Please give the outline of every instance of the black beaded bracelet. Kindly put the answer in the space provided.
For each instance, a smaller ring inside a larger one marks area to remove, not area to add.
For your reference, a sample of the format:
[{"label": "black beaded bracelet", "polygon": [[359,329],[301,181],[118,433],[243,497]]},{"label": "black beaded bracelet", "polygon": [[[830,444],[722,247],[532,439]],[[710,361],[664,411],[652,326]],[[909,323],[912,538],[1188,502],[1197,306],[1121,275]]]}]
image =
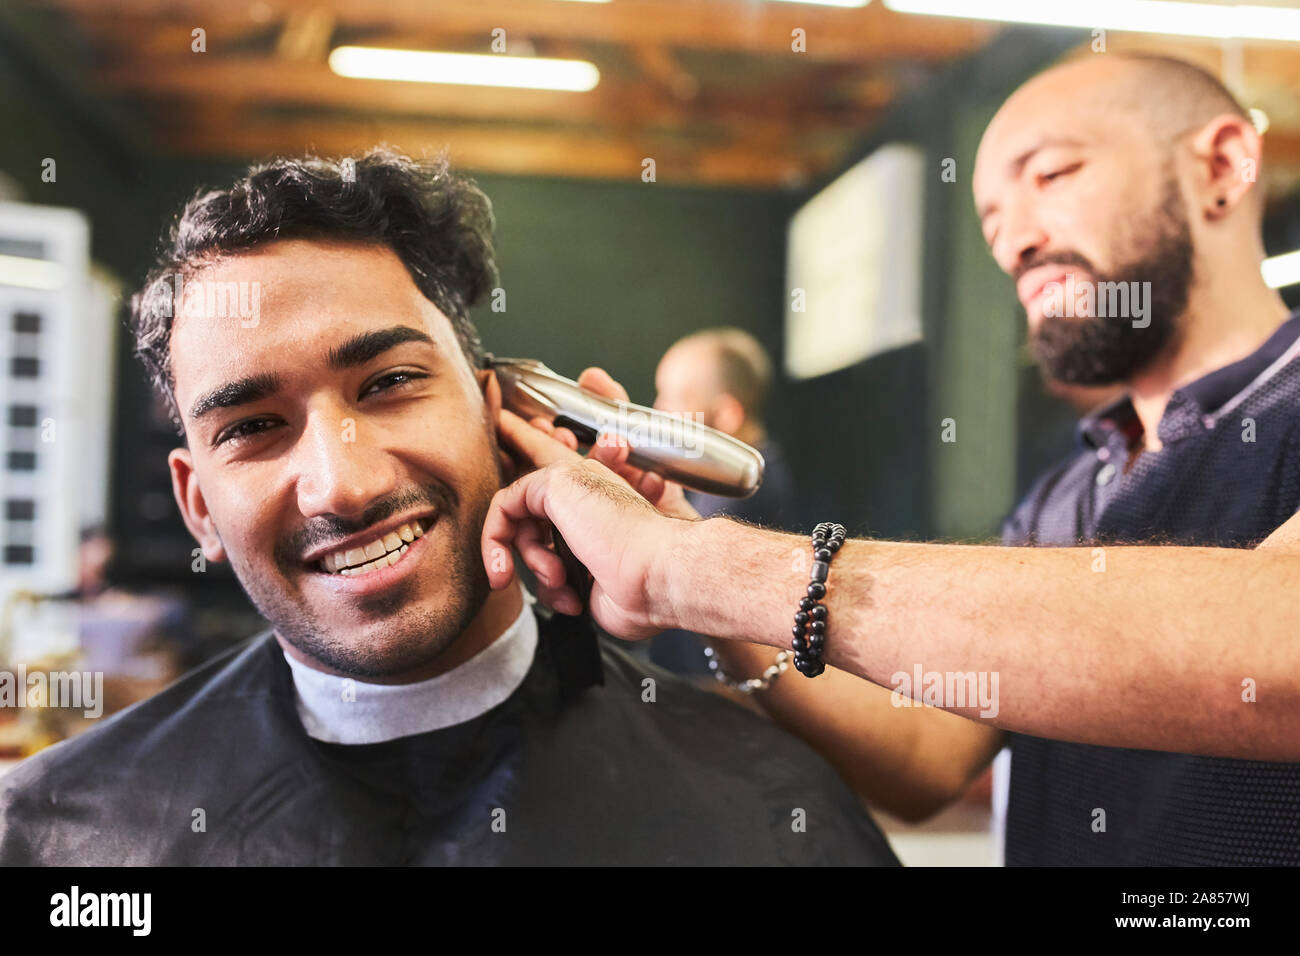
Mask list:
[{"label": "black beaded bracelet", "polygon": [[813,552],[813,564],[806,597],[802,598],[794,618],[793,637],[794,667],[805,676],[812,678],[824,673],[825,665],[822,659],[827,625],[827,607],[820,602],[827,592],[826,586],[831,559],[844,543],[847,529],[838,523],[824,522],[815,527],[811,537]]}]

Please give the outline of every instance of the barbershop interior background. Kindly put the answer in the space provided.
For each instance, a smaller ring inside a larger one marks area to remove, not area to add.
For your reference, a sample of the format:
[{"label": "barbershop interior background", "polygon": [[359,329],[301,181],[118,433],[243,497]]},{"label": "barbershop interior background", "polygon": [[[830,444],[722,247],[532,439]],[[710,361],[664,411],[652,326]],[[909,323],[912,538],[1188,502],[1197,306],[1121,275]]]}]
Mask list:
[{"label": "barbershop interior background", "polygon": [[[129,348],[123,306],[150,261],[162,222],[199,186],[223,184],[250,162],[286,152],[346,155],[382,142],[419,156],[447,146],[452,163],[471,173],[494,202],[504,312],[484,303],[474,315],[488,350],[538,358],[567,376],[600,364],[626,385],[634,401],[653,403],[656,362],[678,337],[712,326],[740,326],[767,348],[777,369],[765,413],[768,432],[785,447],[797,490],[798,531],[834,515],[854,534],[907,539],[988,541],[1033,476],[1069,449],[1074,421],[1108,394],[1045,383],[1025,350],[1024,311],[982,242],[969,184],[978,138],[998,105],[1026,78],[1059,58],[1144,48],[1205,64],[1251,109],[1265,134],[1266,246],[1271,257],[1300,250],[1300,29],[1288,39],[1213,39],[904,14],[881,0],[855,7],[749,0],[512,0],[427,4],[353,0],[199,2],[195,0],[22,0],[0,5],[0,336],[4,515],[1,667],[26,655],[82,653],[107,674],[110,708],[139,699],[263,626],[226,566],[193,569],[192,542],[175,509],[165,460],[176,439]],[[595,65],[599,81],[588,91],[556,91],[344,77],[334,52],[348,46],[577,60]],[[962,807],[915,831],[895,824],[892,836],[905,862],[991,862],[987,780]],[[1289,305],[1299,305],[1300,271],[1281,257],[1273,269]],[[0,757],[20,757],[34,733],[57,738],[60,728],[27,728],[24,744],[0,732]],[[67,634],[66,646],[31,646],[35,634]]]}]

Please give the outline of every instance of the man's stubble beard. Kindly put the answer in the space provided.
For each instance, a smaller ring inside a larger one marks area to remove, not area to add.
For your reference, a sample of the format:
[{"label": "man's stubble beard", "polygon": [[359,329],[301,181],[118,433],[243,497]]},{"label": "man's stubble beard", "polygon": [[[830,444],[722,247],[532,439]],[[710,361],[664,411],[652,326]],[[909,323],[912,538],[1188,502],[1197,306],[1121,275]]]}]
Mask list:
[{"label": "man's stubble beard", "polygon": [[1126,382],[1177,345],[1193,279],[1193,246],[1185,205],[1172,172],[1166,172],[1164,197],[1150,218],[1149,237],[1141,237],[1138,246],[1148,251],[1106,275],[1099,274],[1086,259],[1076,254],[1049,255],[1023,265],[1021,273],[1043,263],[1078,264],[1097,282],[1093,292],[1108,282],[1150,282],[1150,294],[1147,301],[1149,324],[1141,328],[1132,327],[1133,316],[1044,317],[1030,338],[1031,351],[1047,376],[1065,384],[1095,386]]},{"label": "man's stubble beard", "polygon": [[[400,615],[402,632],[387,635],[382,647],[356,644],[354,640],[331,638],[332,627],[313,618],[311,610],[291,600],[288,587],[278,587],[271,577],[247,566],[235,554],[230,554],[231,566],[249,598],[277,634],[303,655],[335,672],[361,679],[389,678],[430,664],[453,645],[482,609],[491,592],[480,549],[481,532],[491,499],[501,482],[479,488],[472,503],[463,501],[462,508],[441,512],[434,529],[451,529],[451,566],[444,572],[446,604],[434,609],[402,609],[416,598],[420,582],[417,573],[381,593],[358,599],[359,607],[379,620]],[[277,559],[278,584],[286,582],[284,563]]]}]

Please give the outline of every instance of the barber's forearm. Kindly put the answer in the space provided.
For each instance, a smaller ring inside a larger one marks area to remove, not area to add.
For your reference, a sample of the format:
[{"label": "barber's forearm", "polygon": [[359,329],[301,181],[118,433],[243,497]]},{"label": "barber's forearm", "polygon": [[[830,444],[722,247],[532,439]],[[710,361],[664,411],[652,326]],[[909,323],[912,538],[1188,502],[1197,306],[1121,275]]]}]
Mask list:
[{"label": "barber's forearm", "polygon": [[[827,663],[892,688],[894,674],[978,672],[997,676],[997,714],[990,721],[1003,729],[1088,743],[1273,759],[1300,760],[1300,673],[1293,634],[1300,610],[1300,558],[1229,549],[1172,548],[1034,549],[850,541],[835,555],[828,584]],[[788,647],[793,612],[807,585],[807,538],[756,530],[721,518],[695,523],[665,567],[662,585],[677,625],[727,638]],[[981,707],[947,708],[974,717]],[[1256,703],[1242,700],[1252,680]]]}]

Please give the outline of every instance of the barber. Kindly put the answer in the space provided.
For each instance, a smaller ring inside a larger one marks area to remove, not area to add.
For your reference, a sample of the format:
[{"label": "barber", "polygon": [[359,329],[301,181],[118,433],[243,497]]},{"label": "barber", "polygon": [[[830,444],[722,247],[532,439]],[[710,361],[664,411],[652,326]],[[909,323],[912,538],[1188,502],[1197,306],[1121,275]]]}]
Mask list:
[{"label": "barber", "polygon": [[[856,752],[865,794],[907,803],[911,792],[957,793],[1009,741],[1013,751],[1007,842],[1008,863],[1300,864],[1300,663],[1294,631],[1300,564],[1300,394],[1300,321],[1260,279],[1262,198],[1253,183],[1263,148],[1245,112],[1214,79],[1194,66],[1162,58],[1111,55],[1055,67],[1026,84],[998,111],[981,144],[974,177],[976,205],[994,258],[1016,282],[1029,319],[1031,347],[1050,376],[1074,384],[1124,383],[1127,396],[1083,423],[1077,453],[1038,482],[1004,528],[1004,543],[1058,546],[1036,550],[847,540],[827,529],[817,548],[830,553],[825,583],[797,573],[791,555],[814,548],[808,539],[750,528],[722,519],[692,520],[661,481],[626,468],[626,453],[605,447],[590,461],[518,420],[502,419],[503,439],[537,468],[498,494],[484,528],[484,553],[493,583],[508,581],[511,544],[540,579],[543,600],[570,614],[580,605],[537,520],[551,521],[593,575],[590,611],[611,634],[636,639],[673,626],[709,633],[756,665],[791,647],[796,613],[825,615],[815,648],[809,619],[801,623],[804,672],[780,678],[789,723],[836,738],[842,765]],[[887,689],[920,664],[926,672],[998,675],[997,710],[939,702],[965,720],[917,721],[900,745],[889,739],[905,713]],[[1121,281],[1141,295],[1128,315],[1098,314],[1096,293]],[[1193,546],[1173,549],[1117,545],[1152,539]],[[1062,297],[1092,287],[1094,309]],[[836,669],[869,680],[875,688],[834,677]]]}]

